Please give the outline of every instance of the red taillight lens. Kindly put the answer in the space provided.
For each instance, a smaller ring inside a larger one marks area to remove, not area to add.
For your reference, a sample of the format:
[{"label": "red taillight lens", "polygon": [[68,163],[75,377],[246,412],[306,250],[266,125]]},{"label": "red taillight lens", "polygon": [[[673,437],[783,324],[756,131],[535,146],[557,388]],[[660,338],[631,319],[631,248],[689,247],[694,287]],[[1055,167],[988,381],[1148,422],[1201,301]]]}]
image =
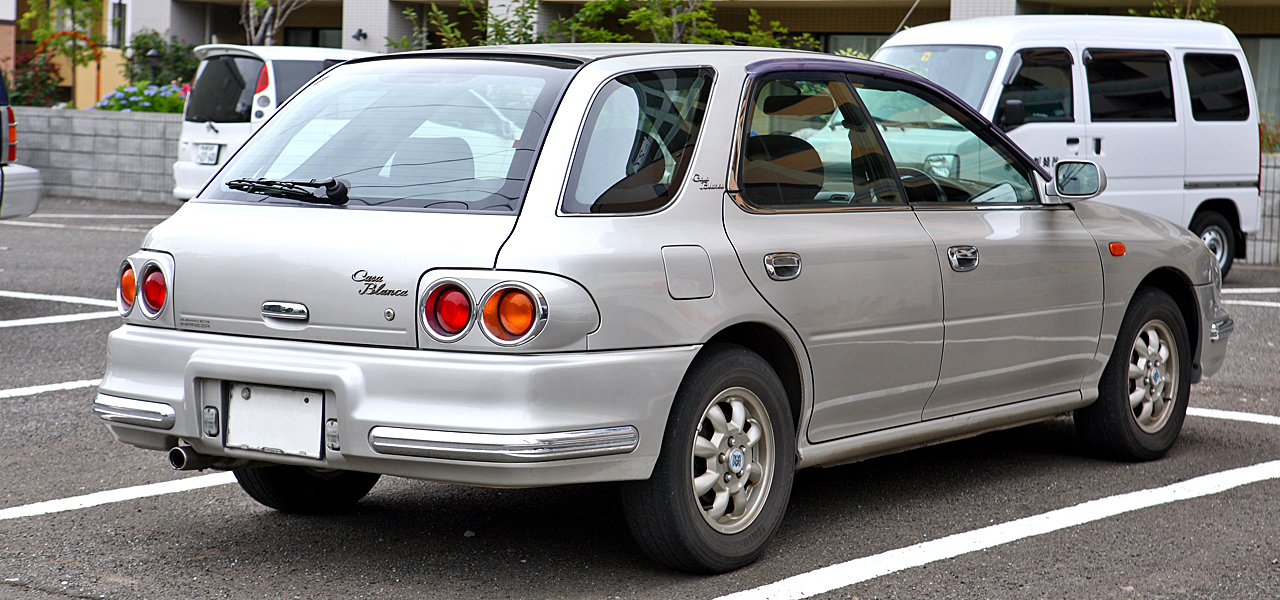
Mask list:
[{"label": "red taillight lens", "polygon": [[159,313],[163,307],[167,296],[167,284],[163,274],[158,267],[151,265],[146,269],[142,284],[142,294],[144,306],[151,314]]},{"label": "red taillight lens", "polygon": [[423,306],[423,316],[427,326],[439,338],[450,338],[443,341],[451,341],[465,331],[470,323],[472,310],[470,298],[461,286],[451,283],[436,286],[429,294]]},{"label": "red taillight lens", "polygon": [[255,94],[264,92],[269,85],[270,81],[268,67],[264,64],[259,74],[256,85]]},{"label": "red taillight lens", "polygon": [[16,156],[17,138],[15,113],[11,107],[6,107],[8,121],[7,136],[9,145],[7,152],[6,161],[11,162],[16,161]]},{"label": "red taillight lens", "polygon": [[118,295],[119,309],[122,314],[129,314],[135,301],[136,289],[137,289],[135,272],[130,264],[126,263],[122,266],[118,287]]}]

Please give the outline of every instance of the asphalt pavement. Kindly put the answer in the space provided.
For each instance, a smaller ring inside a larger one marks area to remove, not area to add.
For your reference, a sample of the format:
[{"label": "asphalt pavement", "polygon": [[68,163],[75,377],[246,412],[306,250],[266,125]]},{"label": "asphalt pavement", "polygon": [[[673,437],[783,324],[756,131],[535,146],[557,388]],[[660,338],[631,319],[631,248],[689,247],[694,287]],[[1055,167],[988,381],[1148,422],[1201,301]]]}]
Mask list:
[{"label": "asphalt pavement", "polygon": [[1226,365],[1217,375],[1192,388],[1191,411],[1178,442],[1164,460],[1135,464],[1102,461],[1083,452],[1068,417],[840,467],[799,471],[788,514],[777,538],[756,565],[710,578],[673,573],[647,562],[630,538],[611,484],[516,490],[482,489],[385,477],[352,512],[316,517],[279,514],[252,501],[224,474],[174,472],[161,454],[117,443],[90,412],[92,393],[106,361],[106,336],[121,320],[106,315],[120,261],[139,247],[147,230],[174,209],[166,206],[52,199],[30,218],[0,223],[0,599],[134,598],[715,598],[736,593],[735,598],[1280,598],[1280,297],[1280,268],[1238,265],[1226,281],[1226,299],[1236,322]]}]

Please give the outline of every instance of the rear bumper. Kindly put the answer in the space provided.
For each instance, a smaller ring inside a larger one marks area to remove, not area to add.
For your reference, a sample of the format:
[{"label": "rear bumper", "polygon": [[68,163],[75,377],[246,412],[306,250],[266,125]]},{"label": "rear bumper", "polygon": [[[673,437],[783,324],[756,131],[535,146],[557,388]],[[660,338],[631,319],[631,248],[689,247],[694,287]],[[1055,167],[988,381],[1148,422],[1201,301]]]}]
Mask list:
[{"label": "rear bumper", "polygon": [[3,165],[3,189],[0,193],[0,219],[10,219],[28,216],[36,211],[41,195],[42,181],[40,172],[36,169],[22,165],[14,164]]},{"label": "rear bumper", "polygon": [[[699,348],[695,346],[644,350],[517,355],[374,348],[251,338],[125,325],[109,336],[107,368],[94,409],[118,440],[144,448],[169,449],[181,441],[202,454],[317,467],[373,472],[431,480],[501,487],[520,487],[647,478],[657,458],[670,407],[681,378]],[[224,445],[225,426],[214,436],[206,435],[201,419],[208,406],[219,409],[226,424],[223,382],[241,382],[324,391],[323,420],[334,420],[335,443],[326,446],[319,460],[229,448]]]}]

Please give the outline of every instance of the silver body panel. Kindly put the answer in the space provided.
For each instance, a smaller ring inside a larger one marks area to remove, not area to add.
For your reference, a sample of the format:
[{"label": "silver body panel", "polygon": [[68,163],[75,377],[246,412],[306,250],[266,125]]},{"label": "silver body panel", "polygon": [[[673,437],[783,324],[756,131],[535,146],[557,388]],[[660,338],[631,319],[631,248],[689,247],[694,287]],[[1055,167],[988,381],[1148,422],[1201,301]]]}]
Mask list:
[{"label": "silver body panel", "polygon": [[0,192],[0,219],[10,219],[28,216],[36,211],[42,194],[42,180],[40,172],[36,169],[22,165],[10,163],[3,165],[2,183],[3,188]]},{"label": "silver body panel", "polygon": [[[1179,226],[1133,211],[1089,202],[1010,209],[931,210],[923,207],[780,214],[753,213],[734,201],[732,169],[750,64],[813,56],[789,51],[622,46],[549,46],[523,51],[592,58],[572,79],[551,121],[518,216],[243,204],[195,200],[153,231],[130,263],[156,262],[172,283],[170,299],[153,321],[135,309],[112,336],[101,394],[172,407],[171,430],[107,419],[119,440],[157,450],[187,443],[203,454],[496,486],[526,486],[647,478],[654,466],[677,388],[698,352],[730,331],[770,332],[778,342],[770,349],[795,378],[788,386],[797,425],[798,466],[832,465],[1049,418],[1091,403],[1133,291],[1156,274],[1181,283],[1195,337],[1196,375],[1212,375],[1225,355],[1228,316],[1218,299],[1214,262],[1202,243]],[[635,215],[563,214],[558,209],[588,107],[603,85],[621,73],[671,67],[711,67],[716,77],[688,173],[673,201],[660,210]],[[324,417],[337,419],[342,446],[317,460],[232,449],[201,431],[201,410],[222,407],[223,381],[324,391]],[[524,345],[499,345],[475,327],[445,341],[427,334],[420,316],[423,298],[442,278],[459,283],[476,299],[507,281],[533,287],[547,300],[544,328]],[[799,257],[797,277],[770,277],[764,256],[793,254]],[[979,260],[973,270],[953,271],[948,251],[957,245],[977,248]],[[892,73],[888,67],[824,58],[816,68]],[[1110,256],[1107,244],[1126,243],[1127,255]],[[406,290],[406,294],[359,294],[364,289]]]}]

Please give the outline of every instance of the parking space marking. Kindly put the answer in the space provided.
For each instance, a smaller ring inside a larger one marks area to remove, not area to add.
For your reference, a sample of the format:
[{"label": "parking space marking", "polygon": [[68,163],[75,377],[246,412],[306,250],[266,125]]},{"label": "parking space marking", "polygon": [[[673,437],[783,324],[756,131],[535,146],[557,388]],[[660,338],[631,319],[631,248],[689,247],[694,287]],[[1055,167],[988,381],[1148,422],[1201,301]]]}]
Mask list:
[{"label": "parking space marking", "polygon": [[45,317],[38,317],[5,321],[0,321],[0,328],[20,327],[25,326],[73,322],[106,318],[121,316],[118,311],[111,311],[57,315]]},{"label": "parking space marking", "polygon": [[50,228],[61,229],[72,229],[123,232],[136,233],[147,233],[148,229],[133,228],[127,227],[116,227],[81,225],[68,225],[60,223],[47,223],[20,221],[0,221],[0,225]]},{"label": "parking space marking", "polygon": [[20,397],[39,394],[54,391],[61,391],[79,389],[98,386],[103,380],[99,379],[83,380],[18,388],[14,388],[5,390],[0,390],[0,399]]},{"label": "parking space marking", "polygon": [[1238,421],[1280,426],[1280,417],[1251,413],[1200,408],[1188,408],[1187,413],[1189,416],[1193,416]]},{"label": "parking space marking", "polygon": [[1099,499],[1033,516],[958,534],[822,568],[759,587],[723,596],[715,600],[799,600],[908,569],[1118,515],[1164,504],[1216,494],[1241,486],[1280,478],[1280,460],[1200,476],[1165,487],[1148,489]]},{"label": "parking space marking", "polygon": [[83,297],[60,295],[53,295],[0,290],[0,297],[7,297],[16,299],[39,300],[79,304],[108,307],[116,307],[117,303],[113,300],[106,300]]},{"label": "parking space marking", "polygon": [[1228,305],[1237,305],[1254,306],[1267,307],[1280,308],[1280,302],[1255,301],[1241,300],[1223,300],[1222,303]]},{"label": "parking space marking", "polygon": [[81,214],[65,213],[37,213],[28,216],[31,218],[52,218],[75,219],[110,219],[114,220],[121,219],[153,219],[162,220],[167,218],[171,215],[151,214],[95,214],[85,213]]},{"label": "parking space marking", "polygon": [[1220,291],[1224,294],[1273,294],[1280,293],[1280,288],[1274,287],[1268,288],[1224,288]]},{"label": "parking space marking", "polygon": [[229,471],[158,483],[130,487],[93,493],[85,495],[24,505],[0,510],[0,520],[5,520],[67,511],[142,498],[195,490],[228,484],[235,481],[234,474]]}]

